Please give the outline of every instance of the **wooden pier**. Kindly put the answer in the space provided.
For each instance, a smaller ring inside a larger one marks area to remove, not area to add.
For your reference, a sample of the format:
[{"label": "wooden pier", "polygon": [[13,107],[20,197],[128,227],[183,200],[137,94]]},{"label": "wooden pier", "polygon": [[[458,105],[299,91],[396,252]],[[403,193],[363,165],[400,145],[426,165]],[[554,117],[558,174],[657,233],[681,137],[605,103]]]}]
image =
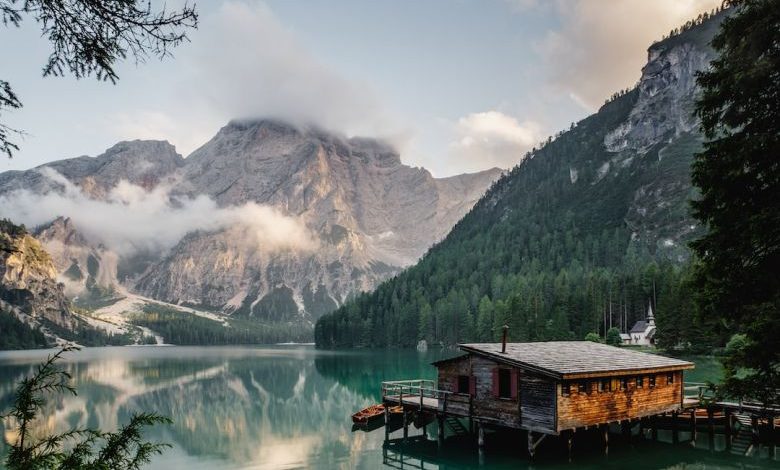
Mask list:
[{"label": "wooden pier", "polygon": [[[706,384],[683,382],[682,371],[693,366],[687,362],[590,343],[564,342],[560,343],[519,343],[504,345],[462,345],[466,355],[434,363],[439,372],[437,380],[419,379],[381,382],[381,396],[386,408],[401,406],[403,411],[399,429],[403,429],[402,443],[409,440],[409,426],[415,423],[427,437],[427,424],[436,421],[439,440],[448,432],[474,437],[480,449],[484,446],[485,433],[512,429],[525,433],[528,453],[532,458],[543,441],[553,436],[562,441],[570,453],[577,435],[599,433],[607,450],[611,433],[629,437],[635,434],[656,438],[659,430],[671,431],[673,442],[679,442],[682,433],[687,440],[695,441],[698,430],[703,429],[711,439],[717,432],[726,435],[728,447],[735,453],[749,456],[760,442],[768,442],[773,448],[780,438],[780,407],[763,407],[756,403],[715,401],[708,395]],[[386,440],[390,433],[390,416],[386,414]],[[532,356],[527,352],[539,349],[538,354]]]}]

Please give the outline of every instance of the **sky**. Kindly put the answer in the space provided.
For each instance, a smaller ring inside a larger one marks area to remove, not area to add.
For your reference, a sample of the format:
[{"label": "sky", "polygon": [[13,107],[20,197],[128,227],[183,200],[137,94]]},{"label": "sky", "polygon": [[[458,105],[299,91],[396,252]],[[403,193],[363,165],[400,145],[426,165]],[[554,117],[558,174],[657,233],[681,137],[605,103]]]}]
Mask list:
[{"label": "sky", "polygon": [[[167,139],[185,157],[207,141],[231,119],[272,117],[303,125],[313,125],[345,135],[382,138],[395,146],[405,164],[425,167],[438,177],[518,164],[525,152],[552,134],[596,111],[609,95],[637,83],[651,43],[689,19],[720,4],[718,0],[376,0],[203,0],[196,2],[200,15],[199,28],[189,34],[191,41],[174,50],[174,57],[162,61],[152,58],[141,64],[129,60],[118,67],[120,79],[116,85],[88,78],[41,77],[41,70],[51,49],[36,23],[28,18],[20,28],[0,26],[0,78],[11,83],[24,108],[0,114],[2,122],[27,133],[17,141],[21,149],[12,159],[0,158],[0,171],[27,169],[50,161],[84,155],[96,156],[120,140]],[[167,0],[167,6],[174,9],[183,0]]]}]

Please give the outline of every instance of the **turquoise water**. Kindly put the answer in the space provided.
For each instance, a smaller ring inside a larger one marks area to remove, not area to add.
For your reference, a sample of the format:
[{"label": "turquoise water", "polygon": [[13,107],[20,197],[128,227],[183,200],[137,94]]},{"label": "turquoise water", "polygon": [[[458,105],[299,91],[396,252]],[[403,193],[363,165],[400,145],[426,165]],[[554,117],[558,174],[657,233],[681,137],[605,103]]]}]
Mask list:
[{"label": "turquoise water", "polygon": [[[384,430],[353,432],[349,414],[379,400],[381,380],[435,377],[435,369],[428,364],[441,357],[455,355],[455,351],[399,351],[325,352],[302,346],[276,347],[134,347],[92,348],[69,354],[63,365],[72,373],[80,395],[56,398],[50,402],[47,425],[55,428],[84,427],[114,428],[136,410],[152,411],[172,417],[175,424],[155,429],[149,436],[174,445],[148,468],[197,470],[211,468],[248,469],[327,468],[400,468],[399,459],[404,459],[403,468],[451,468],[693,468],[698,469],[777,468],[777,461],[733,456],[725,452],[707,450],[708,441],[701,432],[695,447],[688,443],[674,445],[662,431],[660,438],[670,443],[638,439],[626,444],[613,441],[606,456],[602,446],[585,435],[575,441],[571,464],[559,441],[544,442],[539,459],[531,465],[525,454],[525,440],[514,434],[488,434],[486,450],[479,452],[472,437],[448,438],[441,449],[437,446],[435,425],[429,427],[428,439],[418,437],[406,446],[395,445],[383,450]],[[0,404],[7,409],[15,383],[50,351],[0,352]],[[690,376],[693,381],[715,380],[720,372],[716,362],[709,358],[694,358],[701,368]],[[390,439],[401,438],[401,431],[393,432]],[[419,436],[421,431],[413,428],[410,435]],[[716,448],[724,446],[716,440]]]}]

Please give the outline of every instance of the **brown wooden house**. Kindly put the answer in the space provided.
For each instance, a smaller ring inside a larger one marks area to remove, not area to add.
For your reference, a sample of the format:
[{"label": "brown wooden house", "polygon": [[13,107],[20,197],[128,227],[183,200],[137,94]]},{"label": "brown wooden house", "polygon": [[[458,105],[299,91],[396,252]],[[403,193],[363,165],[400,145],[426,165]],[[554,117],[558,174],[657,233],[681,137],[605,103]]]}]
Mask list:
[{"label": "brown wooden house", "polygon": [[563,431],[624,421],[681,410],[683,403],[683,371],[694,367],[693,363],[587,341],[564,341],[560,342],[463,344],[459,347],[467,354],[433,363],[438,369],[438,389],[448,393],[437,404],[439,413],[470,418],[476,422],[557,435]]}]

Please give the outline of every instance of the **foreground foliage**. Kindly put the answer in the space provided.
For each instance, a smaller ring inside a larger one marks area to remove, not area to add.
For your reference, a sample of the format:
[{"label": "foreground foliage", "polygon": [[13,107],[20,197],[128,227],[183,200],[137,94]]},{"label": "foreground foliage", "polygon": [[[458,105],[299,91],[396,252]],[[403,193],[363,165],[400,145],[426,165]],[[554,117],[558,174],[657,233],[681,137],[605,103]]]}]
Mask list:
[{"label": "foreground foliage", "polygon": [[701,191],[701,197],[693,203],[694,214],[707,228],[707,233],[692,244],[698,258],[695,276],[697,291],[696,302],[702,319],[721,334],[735,334],[727,349],[725,394],[777,403],[780,385],[780,277],[777,270],[780,265],[780,102],[780,0],[740,0],[730,2],[737,6],[737,14],[725,20],[713,43],[721,56],[697,79],[703,91],[697,108],[708,142],[694,160],[693,182]]},{"label": "foreground foliage", "polygon": [[[195,8],[186,3],[179,11],[152,10],[152,3],[138,0],[77,0],[61,1],[39,0],[0,0],[0,22],[5,26],[19,26],[25,18],[33,20],[40,25],[41,33],[50,43],[52,50],[43,68],[43,76],[61,76],[68,72],[77,78],[93,76],[100,80],[115,83],[119,78],[114,65],[129,56],[137,62],[142,62],[149,56],[163,58],[170,55],[170,50],[187,40],[186,30],[197,26],[198,17]],[[0,116],[4,109],[21,109],[22,103],[7,81],[0,80]],[[11,157],[18,147],[11,139],[11,135],[21,133],[0,122],[0,152]]]},{"label": "foreground foliage", "polygon": [[132,470],[139,469],[150,461],[151,457],[162,452],[169,444],[149,442],[143,439],[143,428],[162,423],[171,423],[170,419],[151,413],[139,413],[132,415],[130,421],[115,432],[108,432],[92,429],[73,429],[62,433],[40,436],[35,431],[38,424],[46,417],[42,415],[49,394],[76,394],[76,389],[70,384],[71,374],[56,365],[64,353],[77,348],[66,347],[48,358],[45,362],[38,366],[33,376],[23,379],[17,387],[11,410],[2,417],[12,425],[10,443],[10,449],[5,463],[8,470],[81,470]]}]

